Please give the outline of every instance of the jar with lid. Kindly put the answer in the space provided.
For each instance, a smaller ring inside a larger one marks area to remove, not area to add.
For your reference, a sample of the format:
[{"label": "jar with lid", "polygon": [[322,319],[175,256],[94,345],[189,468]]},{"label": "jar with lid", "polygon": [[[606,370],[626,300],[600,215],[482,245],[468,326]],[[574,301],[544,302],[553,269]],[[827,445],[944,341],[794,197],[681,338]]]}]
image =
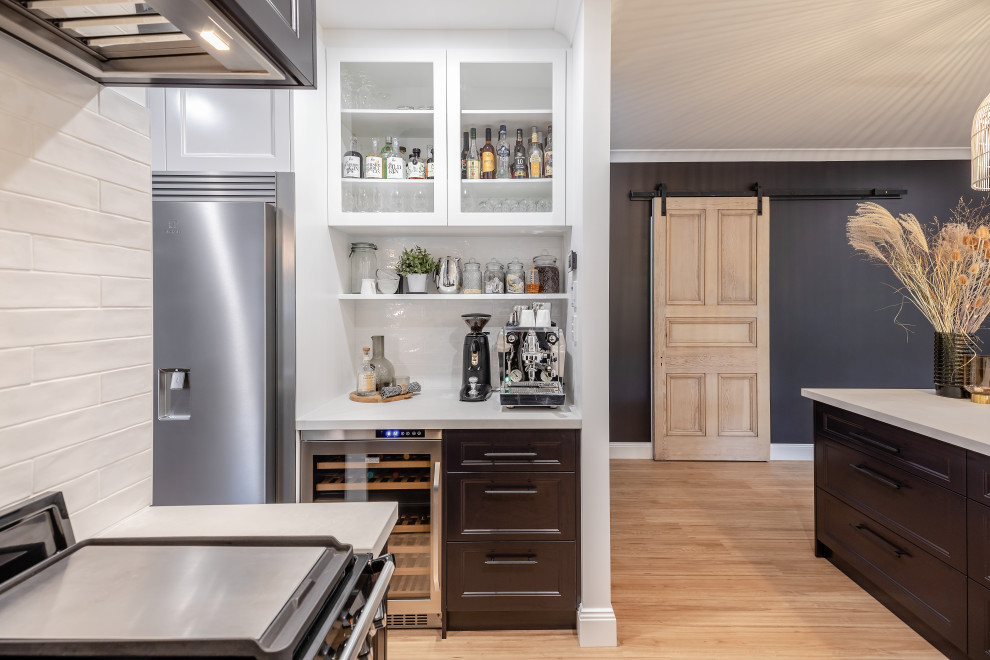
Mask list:
[{"label": "jar with lid", "polygon": [[544,250],[543,254],[534,257],[533,262],[535,268],[538,274],[540,286],[540,293],[553,294],[560,293],[560,275],[558,267],[556,265],[557,259]]},{"label": "jar with lid", "polygon": [[355,294],[361,293],[362,280],[367,279],[375,280],[378,268],[376,252],[378,247],[372,243],[360,242],[350,243],[349,263],[350,267],[350,293]]},{"label": "jar with lid", "polygon": [[503,264],[494,258],[486,264],[486,269],[484,275],[484,289],[486,294],[505,294],[505,273]]},{"label": "jar with lid", "polygon": [[525,294],[526,271],[522,262],[518,258],[514,258],[508,263],[505,284],[506,293],[513,294]]},{"label": "jar with lid", "polygon": [[462,291],[465,294],[482,294],[482,273],[480,263],[476,261],[473,258],[464,264]]}]

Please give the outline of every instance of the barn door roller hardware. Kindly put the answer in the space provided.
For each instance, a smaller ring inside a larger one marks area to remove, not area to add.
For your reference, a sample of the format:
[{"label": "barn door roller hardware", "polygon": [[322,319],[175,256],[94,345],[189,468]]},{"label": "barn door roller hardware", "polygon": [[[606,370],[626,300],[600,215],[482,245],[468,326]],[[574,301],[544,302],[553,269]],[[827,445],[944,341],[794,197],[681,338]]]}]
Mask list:
[{"label": "barn door roller hardware", "polygon": [[642,192],[630,191],[629,196],[630,201],[649,201],[659,197],[661,201],[661,215],[666,215],[666,201],[668,197],[756,197],[758,214],[762,215],[764,197],[770,197],[776,200],[857,200],[880,199],[898,199],[907,194],[907,189],[885,189],[881,188],[863,189],[765,189],[757,182],[745,191],[669,192],[666,183],[659,183],[654,190]]}]

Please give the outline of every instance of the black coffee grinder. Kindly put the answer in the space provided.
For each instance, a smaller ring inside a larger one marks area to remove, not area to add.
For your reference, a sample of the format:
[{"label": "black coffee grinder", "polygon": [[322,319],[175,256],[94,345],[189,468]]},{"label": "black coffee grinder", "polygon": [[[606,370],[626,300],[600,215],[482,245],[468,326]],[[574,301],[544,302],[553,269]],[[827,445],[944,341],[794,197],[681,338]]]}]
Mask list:
[{"label": "black coffee grinder", "polygon": [[492,318],[490,314],[473,313],[461,315],[471,330],[465,337],[463,348],[462,371],[462,386],[460,390],[460,400],[467,402],[479,402],[486,401],[492,394],[488,333],[482,330]]}]

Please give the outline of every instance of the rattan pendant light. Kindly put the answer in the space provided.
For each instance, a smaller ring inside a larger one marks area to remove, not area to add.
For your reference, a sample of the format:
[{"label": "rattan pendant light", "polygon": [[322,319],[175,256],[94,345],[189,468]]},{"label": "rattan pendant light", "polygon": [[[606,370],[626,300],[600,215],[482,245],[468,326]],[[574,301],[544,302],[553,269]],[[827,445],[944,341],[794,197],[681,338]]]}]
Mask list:
[{"label": "rattan pendant light", "polygon": [[985,191],[990,191],[990,96],[987,96],[980,105],[974,117],[972,129],[971,154],[971,185],[974,190]]}]

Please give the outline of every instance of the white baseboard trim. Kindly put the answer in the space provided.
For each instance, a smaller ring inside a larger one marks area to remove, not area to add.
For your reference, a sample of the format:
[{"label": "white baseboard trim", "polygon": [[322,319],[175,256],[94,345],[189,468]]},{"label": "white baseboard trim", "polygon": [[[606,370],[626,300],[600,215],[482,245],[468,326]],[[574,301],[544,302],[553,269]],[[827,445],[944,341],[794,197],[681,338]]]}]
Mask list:
[{"label": "white baseboard trim", "polygon": [[611,442],[609,454],[611,459],[639,459],[652,460],[653,456],[652,442]]},{"label": "white baseboard trim", "polygon": [[814,457],[814,444],[775,444],[771,444],[770,460],[794,461],[798,460],[803,461],[811,461]]},{"label": "white baseboard trim", "polygon": [[617,621],[612,607],[602,608],[585,608],[581,605],[578,609],[577,618],[577,633],[580,647],[614,647],[618,645],[617,638]]},{"label": "white baseboard trim", "polygon": [[610,155],[612,163],[635,162],[770,162],[793,161],[860,161],[941,160],[969,160],[971,156],[969,147],[920,147],[916,148],[846,148],[824,149],[697,149],[641,150],[612,149]]}]

